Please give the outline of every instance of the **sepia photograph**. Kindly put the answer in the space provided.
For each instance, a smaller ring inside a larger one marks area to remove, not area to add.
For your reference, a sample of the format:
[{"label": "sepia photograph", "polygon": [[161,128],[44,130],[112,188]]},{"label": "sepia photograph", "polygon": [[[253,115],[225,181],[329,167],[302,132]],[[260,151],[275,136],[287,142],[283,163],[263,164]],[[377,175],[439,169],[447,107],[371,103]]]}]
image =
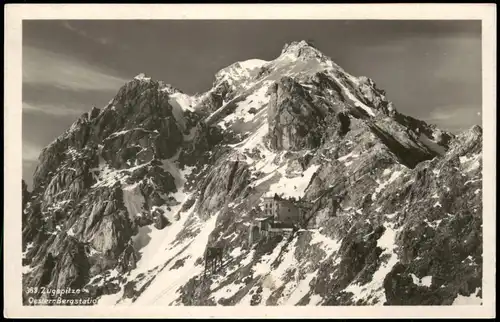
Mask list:
[{"label": "sepia photograph", "polygon": [[484,22],[480,19],[348,19],[337,16],[333,19],[288,18],[260,19],[113,18],[77,19],[62,16],[57,19],[23,19],[20,23],[19,82],[20,101],[6,108],[18,108],[20,128],[17,185],[3,186],[19,196],[19,204],[10,215],[20,222],[12,228],[19,241],[17,302],[26,309],[69,307],[132,309],[138,312],[145,307],[236,307],[232,312],[254,306],[279,308],[300,307],[314,315],[315,307],[330,308],[413,307],[492,307],[495,294],[485,289],[486,268],[485,247],[496,247],[484,244],[484,227],[494,225],[494,208],[484,203],[484,189],[495,189],[483,183],[485,119],[495,119],[496,102],[485,103],[485,86],[495,87],[484,81]]}]

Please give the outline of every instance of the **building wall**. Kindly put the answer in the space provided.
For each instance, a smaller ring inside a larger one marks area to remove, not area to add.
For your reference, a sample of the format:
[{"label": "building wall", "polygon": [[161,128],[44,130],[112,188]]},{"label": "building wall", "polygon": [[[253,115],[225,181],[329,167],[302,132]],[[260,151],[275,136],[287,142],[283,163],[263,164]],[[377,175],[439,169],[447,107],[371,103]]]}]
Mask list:
[{"label": "building wall", "polygon": [[250,245],[257,241],[260,237],[259,227],[257,226],[253,225],[249,227],[249,243]]},{"label": "building wall", "polygon": [[276,220],[284,222],[293,223],[299,223],[300,221],[300,212],[298,208],[291,202],[287,200],[276,201],[277,207],[277,211],[275,216]]},{"label": "building wall", "polygon": [[271,198],[265,198],[264,201],[264,214],[267,216],[274,216],[275,214],[275,209],[274,200]]},{"label": "building wall", "polygon": [[272,216],[275,220],[284,222],[295,223],[300,223],[302,219],[300,209],[292,202],[288,200],[275,200],[271,197],[265,197],[263,203],[264,211],[264,215],[268,216]]}]

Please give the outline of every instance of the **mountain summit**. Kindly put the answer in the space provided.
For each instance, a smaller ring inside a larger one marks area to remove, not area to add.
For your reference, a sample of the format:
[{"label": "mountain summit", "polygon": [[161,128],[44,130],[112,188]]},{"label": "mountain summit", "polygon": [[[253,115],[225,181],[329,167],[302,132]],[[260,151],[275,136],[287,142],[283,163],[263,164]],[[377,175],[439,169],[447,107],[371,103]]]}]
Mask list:
[{"label": "mountain summit", "polygon": [[[31,192],[23,182],[23,291],[35,288],[84,290],[78,294],[65,294],[68,299],[92,298],[100,305],[444,305],[481,302],[482,264],[482,131],[479,126],[456,135],[401,113],[371,78],[352,76],[306,41],[288,43],[277,58],[271,61],[253,59],[235,63],[217,72],[211,90],[193,97],[165,83],[140,74],[120,88],[115,97],[101,109],[93,108],[41,152]],[[39,292],[33,296],[43,302],[53,295]],[[24,304],[32,304],[28,299],[32,294],[23,293]]]}]

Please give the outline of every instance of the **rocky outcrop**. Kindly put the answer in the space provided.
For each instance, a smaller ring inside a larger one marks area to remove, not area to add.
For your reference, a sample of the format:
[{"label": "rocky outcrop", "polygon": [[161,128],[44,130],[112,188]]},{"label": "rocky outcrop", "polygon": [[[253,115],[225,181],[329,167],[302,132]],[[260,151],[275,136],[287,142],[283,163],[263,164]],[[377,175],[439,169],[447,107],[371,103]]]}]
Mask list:
[{"label": "rocky outcrop", "polygon": [[285,76],[270,88],[270,97],[268,116],[270,143],[271,148],[278,150],[298,150],[318,147],[321,143],[322,132],[321,134],[323,114],[318,108],[310,103],[311,99],[303,88],[291,78]]},{"label": "rocky outcrop", "polygon": [[[125,84],[118,92],[115,98],[102,110],[94,108],[80,117],[66,132],[41,152],[40,161],[34,176],[34,190],[31,197],[24,188],[23,227],[23,247],[27,252],[24,262],[38,268],[25,282],[29,287],[39,287],[48,279],[47,283],[60,288],[70,286],[81,289],[96,274],[115,268],[125,271],[134,266],[136,261],[125,247],[139,227],[153,223],[162,229],[169,223],[163,215],[148,219],[150,208],[166,205],[168,195],[177,191],[174,176],[165,169],[162,161],[173,157],[184,145],[183,131],[190,131],[189,126],[193,126],[193,115],[177,110],[169,103],[169,95],[180,92],[169,85],[143,77],[139,77]],[[40,265],[48,251],[54,254],[53,265]],[[52,266],[57,273],[49,272]],[[73,252],[76,257],[67,257]]]},{"label": "rocky outcrop", "polygon": [[156,229],[161,230],[167,226],[171,224],[170,223],[166,217],[161,213],[158,213],[155,218],[155,220],[154,225]]},{"label": "rocky outcrop", "polygon": [[303,60],[316,59],[324,60],[327,58],[310,42],[306,41],[302,40],[303,41],[293,41],[284,45],[282,49],[281,55],[293,55],[298,58]]},{"label": "rocky outcrop", "polygon": [[250,172],[247,164],[237,161],[228,161],[221,158],[219,163],[215,165],[205,178],[200,181],[199,188],[199,201],[197,210],[201,217],[208,217],[219,210],[224,205],[244,195],[245,189],[249,185]]},{"label": "rocky outcrop", "polygon": [[118,262],[117,269],[119,273],[125,273],[130,271],[136,268],[137,262],[137,256],[135,252],[134,248],[131,243],[129,243],[120,256],[118,260]]},{"label": "rocky outcrop", "polygon": [[22,208],[24,209],[27,203],[30,199],[31,198],[31,194],[28,190],[28,188],[26,183],[23,179],[22,182]]}]

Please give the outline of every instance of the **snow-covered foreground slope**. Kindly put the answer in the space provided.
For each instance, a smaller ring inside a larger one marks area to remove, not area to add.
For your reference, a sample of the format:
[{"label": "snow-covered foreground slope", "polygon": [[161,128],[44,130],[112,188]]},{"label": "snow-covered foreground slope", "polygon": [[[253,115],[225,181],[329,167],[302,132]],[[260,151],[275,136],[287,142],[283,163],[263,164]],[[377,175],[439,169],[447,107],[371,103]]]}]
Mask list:
[{"label": "snow-covered foreground slope", "polygon": [[[217,73],[212,89],[195,97],[141,74],[123,86],[106,107],[86,113],[41,153],[32,193],[23,189],[23,282],[26,287],[64,288],[70,285],[84,289],[102,305],[245,305],[457,305],[481,302],[482,258],[482,131],[478,126],[456,136],[399,113],[370,78],[352,76],[307,42],[295,42],[286,46],[274,61],[250,60],[235,63]],[[282,230],[267,238],[250,240],[250,230],[265,213],[264,197],[283,197],[300,214],[293,230]],[[207,247],[223,247],[223,264],[213,273],[204,273],[204,254]]]}]

